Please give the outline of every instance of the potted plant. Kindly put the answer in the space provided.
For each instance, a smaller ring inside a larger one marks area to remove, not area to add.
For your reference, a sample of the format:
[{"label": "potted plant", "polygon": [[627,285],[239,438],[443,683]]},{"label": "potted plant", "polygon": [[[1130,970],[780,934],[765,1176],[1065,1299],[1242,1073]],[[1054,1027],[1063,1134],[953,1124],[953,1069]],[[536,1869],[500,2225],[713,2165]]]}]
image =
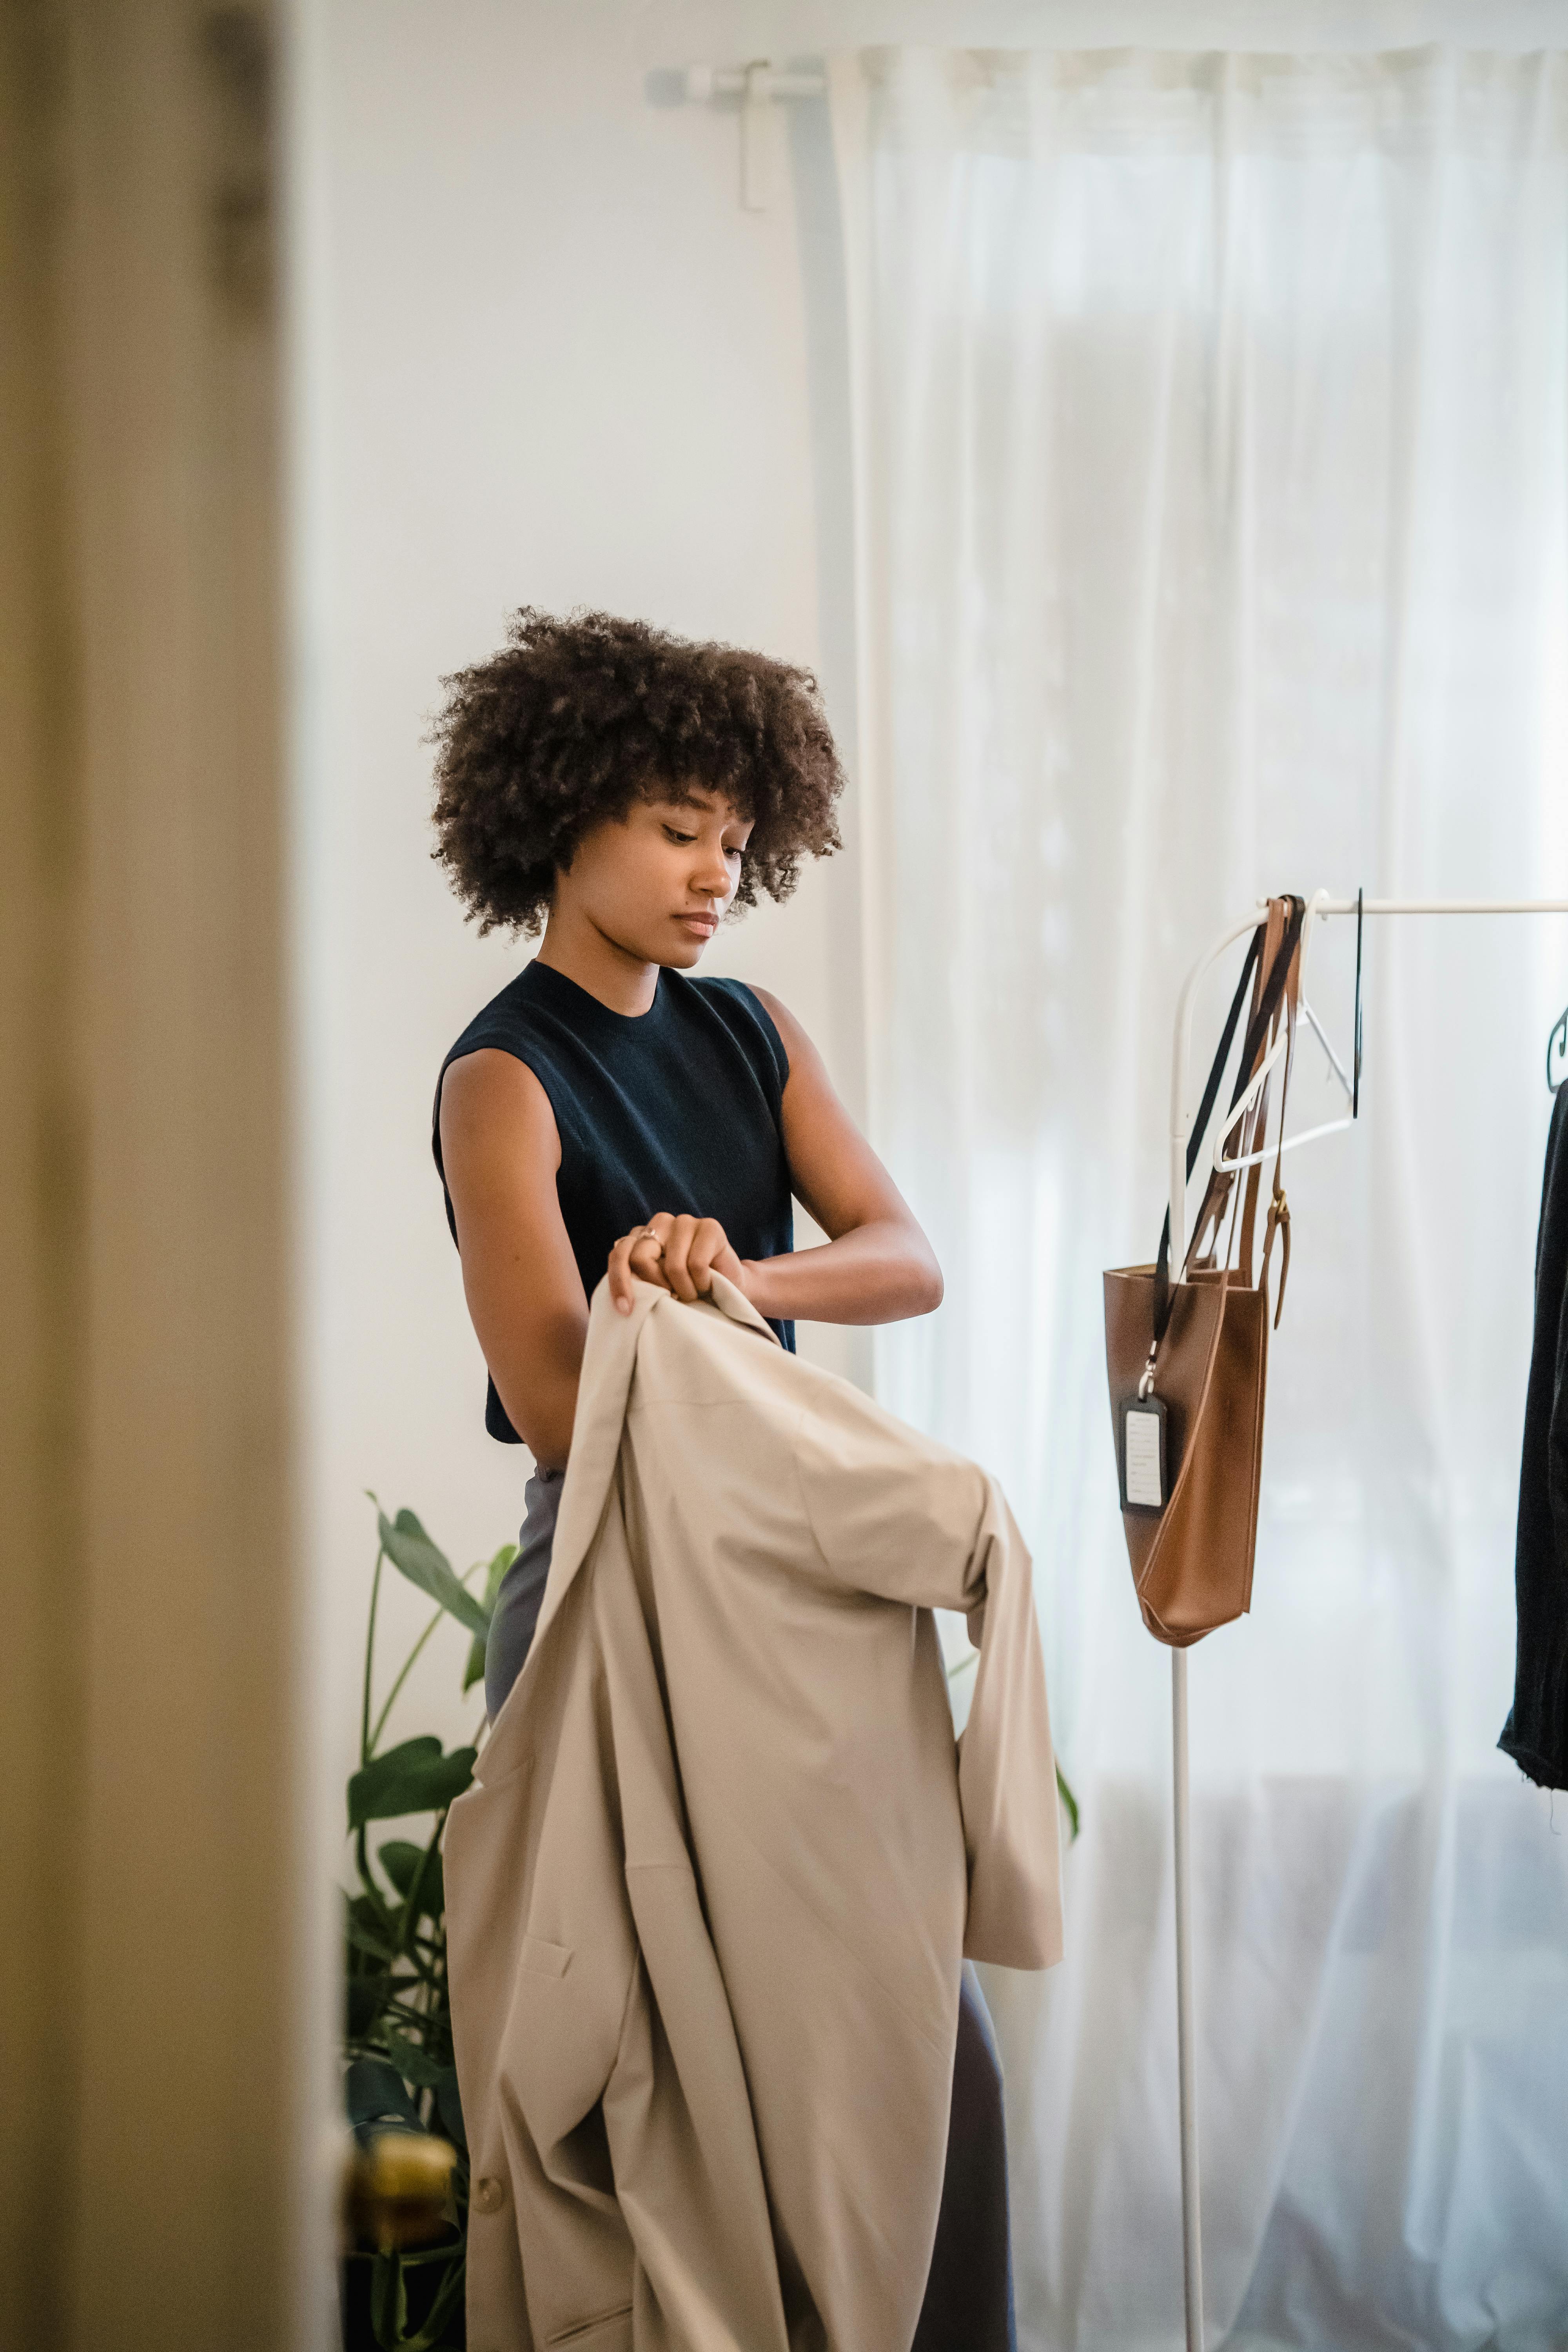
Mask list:
[{"label": "potted plant", "polygon": [[[391,1713],[416,1661],[444,1621],[454,1620],[468,1633],[461,1692],[482,1681],[485,1642],[497,1590],[517,1548],[510,1543],[460,1577],[407,1508],[390,1520],[376,1504],[379,1541],[372,1584],[365,1652],[359,1766],[347,1783],[348,1828],[357,1891],[345,1894],[344,2102],[350,2127],[363,2150],[387,2133],[429,2133],[448,2140],[456,2155],[448,2214],[442,2233],[428,2244],[357,2244],[343,2256],[342,2300],[344,2352],[455,2352],[465,2344],[463,2298],[468,2177],[466,2142],[453,2056],[441,1848],[448,1806],[470,1783],[479,1742],[446,1751],[436,1735],[419,1735],[383,1748]],[[384,1564],[388,1562],[437,1604],[373,1717],[377,1609]],[[371,1847],[374,1827],[415,1822],[421,1816],[430,1824],[422,1836],[395,1835]]]}]

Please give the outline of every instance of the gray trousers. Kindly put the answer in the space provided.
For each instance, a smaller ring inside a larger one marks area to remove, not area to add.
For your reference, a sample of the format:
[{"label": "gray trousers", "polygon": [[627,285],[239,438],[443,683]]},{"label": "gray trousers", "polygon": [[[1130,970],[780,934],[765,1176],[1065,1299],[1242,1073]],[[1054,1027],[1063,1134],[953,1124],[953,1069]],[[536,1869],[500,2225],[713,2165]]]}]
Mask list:
[{"label": "gray trousers", "polygon": [[[1007,2176],[1002,2074],[992,2023],[974,1969],[963,1963],[946,2161],[936,2234],[922,2307],[910,2352],[1016,2352],[1011,2267]],[[548,1574],[564,1473],[541,1472],[528,1481],[518,1553],[498,1592],[485,1654],[486,1707],[493,1723],[524,1664],[535,1630]]]},{"label": "gray trousers", "polygon": [[525,1517],[520,1531],[518,1553],[499,1587],[486,1648],[484,1679],[488,1717],[492,1724],[523,1666],[534,1633],[547,1580],[564,1475],[563,1470],[538,1472],[524,1486]]}]

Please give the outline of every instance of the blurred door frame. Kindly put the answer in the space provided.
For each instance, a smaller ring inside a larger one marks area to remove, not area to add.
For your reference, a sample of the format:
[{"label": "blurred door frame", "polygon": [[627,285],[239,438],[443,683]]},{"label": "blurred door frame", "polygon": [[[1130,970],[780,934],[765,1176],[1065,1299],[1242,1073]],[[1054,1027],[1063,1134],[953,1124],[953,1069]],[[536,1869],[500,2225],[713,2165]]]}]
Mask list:
[{"label": "blurred door frame", "polygon": [[305,1877],[312,1848],[301,1658],[306,1604],[295,1508],[285,748],[274,107],[277,27],[268,9],[165,0],[8,0],[0,34],[0,1875],[8,1899],[0,2057],[0,2340],[40,2352],[233,2352],[326,2345],[321,2205],[306,2163],[325,2037]]}]

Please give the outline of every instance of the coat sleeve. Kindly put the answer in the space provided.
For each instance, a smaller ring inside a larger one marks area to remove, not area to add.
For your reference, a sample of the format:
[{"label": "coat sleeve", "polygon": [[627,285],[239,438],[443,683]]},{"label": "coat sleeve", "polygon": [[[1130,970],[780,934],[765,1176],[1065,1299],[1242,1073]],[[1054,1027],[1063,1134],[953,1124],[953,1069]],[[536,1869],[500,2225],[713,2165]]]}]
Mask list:
[{"label": "coat sleeve", "polygon": [[796,1428],[795,1452],[804,1504],[826,1573],[839,1586],[910,1606],[963,1611],[980,1652],[974,1692],[959,1753],[959,1788],[969,1874],[965,1953],[968,1958],[1024,1969],[1050,1967],[1062,1952],[1058,1801],[1047,1696],[1028,1553],[999,1485],[977,1465],[918,1436],[869,1401],[836,1384],[827,1409],[807,1410]]}]

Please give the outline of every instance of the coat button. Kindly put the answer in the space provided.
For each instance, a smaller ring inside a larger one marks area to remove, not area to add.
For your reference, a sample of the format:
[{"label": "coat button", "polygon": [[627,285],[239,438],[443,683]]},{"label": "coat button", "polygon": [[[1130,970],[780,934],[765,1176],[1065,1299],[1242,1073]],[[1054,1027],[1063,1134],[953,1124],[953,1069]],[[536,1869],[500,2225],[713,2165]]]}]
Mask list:
[{"label": "coat button", "polygon": [[499,2212],[504,2205],[506,2195],[504,2185],[499,2178],[488,2176],[477,2179],[473,2187],[471,2201],[475,2210],[483,2214],[489,2215]]}]

